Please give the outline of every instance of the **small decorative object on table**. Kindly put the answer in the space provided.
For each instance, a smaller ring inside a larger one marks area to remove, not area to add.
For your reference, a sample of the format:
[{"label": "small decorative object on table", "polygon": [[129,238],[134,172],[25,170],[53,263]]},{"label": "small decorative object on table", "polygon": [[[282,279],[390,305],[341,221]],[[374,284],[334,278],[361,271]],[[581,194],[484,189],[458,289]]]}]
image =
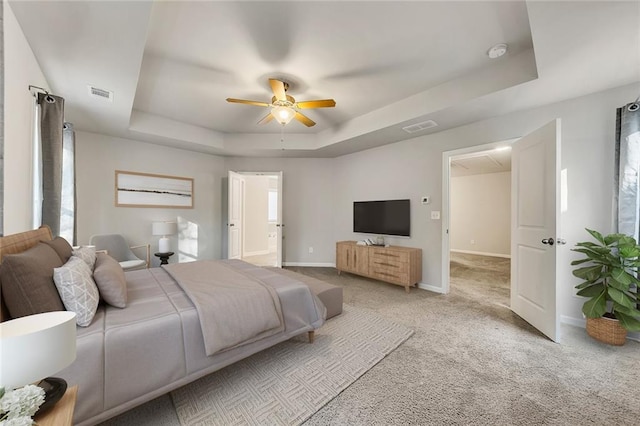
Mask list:
[{"label": "small decorative object on table", "polygon": [[639,288],[640,281],[637,277],[640,265],[640,247],[634,238],[621,234],[611,234],[604,236],[597,231],[586,229],[597,242],[579,242],[573,250],[588,257],[573,261],[570,265],[582,265],[573,271],[573,275],[585,281],[576,286],[578,295],[589,298],[584,304],[582,310],[587,319],[587,333],[596,340],[613,345],[621,345],[625,343],[627,331],[640,331],[640,312],[637,308],[638,296],[632,291],[633,287]]},{"label": "small decorative object on table", "polygon": [[5,426],[28,426],[34,423],[32,418],[36,413],[45,400],[45,393],[43,389],[38,386],[32,385],[27,385],[23,387],[5,392],[4,388],[0,388],[0,425]]},{"label": "small decorative object on table", "polygon": [[161,252],[157,253],[154,253],[155,256],[159,257],[161,261],[160,265],[168,264],[168,259],[175,253],[173,252]]}]

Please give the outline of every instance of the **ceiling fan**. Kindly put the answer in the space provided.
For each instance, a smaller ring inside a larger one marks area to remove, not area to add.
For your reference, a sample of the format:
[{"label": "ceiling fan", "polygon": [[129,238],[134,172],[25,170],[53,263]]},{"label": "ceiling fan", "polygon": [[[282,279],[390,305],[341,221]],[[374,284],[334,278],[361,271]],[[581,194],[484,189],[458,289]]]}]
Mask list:
[{"label": "ceiling fan", "polygon": [[283,125],[287,124],[294,118],[308,127],[313,127],[316,123],[305,115],[298,111],[298,109],[307,109],[316,108],[333,107],[337,104],[334,99],[314,100],[297,102],[292,96],[286,94],[289,84],[283,81],[275,79],[269,79],[270,85],[274,95],[271,100],[271,103],[256,101],[231,98],[226,98],[227,102],[234,103],[239,103],[265,107],[271,107],[270,113],[260,120],[257,124],[265,124],[274,119]]}]

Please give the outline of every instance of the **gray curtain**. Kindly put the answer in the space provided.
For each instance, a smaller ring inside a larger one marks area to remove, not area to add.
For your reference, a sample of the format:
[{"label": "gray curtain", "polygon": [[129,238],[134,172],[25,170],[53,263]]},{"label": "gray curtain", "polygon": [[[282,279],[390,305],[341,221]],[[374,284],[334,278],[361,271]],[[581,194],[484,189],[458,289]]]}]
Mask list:
[{"label": "gray curtain", "polygon": [[39,92],[37,100],[40,107],[40,127],[42,158],[42,189],[43,193],[42,212],[42,223],[50,227],[54,236],[60,235],[60,224],[62,189],[63,134],[64,114],[64,98]]}]

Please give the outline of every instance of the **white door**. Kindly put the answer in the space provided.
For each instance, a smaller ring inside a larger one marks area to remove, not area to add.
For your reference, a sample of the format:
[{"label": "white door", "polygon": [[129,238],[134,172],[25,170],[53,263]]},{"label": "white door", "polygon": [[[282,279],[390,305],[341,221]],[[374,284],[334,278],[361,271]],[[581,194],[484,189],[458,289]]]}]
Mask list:
[{"label": "white door", "polygon": [[560,192],[558,186],[559,181],[560,145],[560,120],[555,120],[515,142],[512,146],[511,281],[511,310],[555,342],[559,340],[559,321],[557,309],[557,284],[556,264],[559,253],[557,249],[559,237],[559,222]]},{"label": "white door", "polygon": [[244,187],[244,178],[239,174],[229,170],[228,181],[228,233],[228,259],[242,259],[243,223]]}]

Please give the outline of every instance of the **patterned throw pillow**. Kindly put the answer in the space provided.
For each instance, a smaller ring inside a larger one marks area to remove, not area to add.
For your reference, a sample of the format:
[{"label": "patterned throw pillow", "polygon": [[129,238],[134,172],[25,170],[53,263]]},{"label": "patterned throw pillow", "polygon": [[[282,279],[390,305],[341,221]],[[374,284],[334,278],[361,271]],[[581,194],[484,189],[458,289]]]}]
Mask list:
[{"label": "patterned throw pillow", "polygon": [[99,293],[95,283],[92,277],[92,273],[85,261],[78,257],[72,256],[66,264],[58,268],[54,268],[54,272],[53,277],[60,296],[66,309],[76,313],[76,321],[77,325],[85,327],[90,325],[93,318],[97,310],[99,299]]},{"label": "patterned throw pillow", "polygon": [[80,258],[89,266],[91,271],[94,269],[96,260],[96,251],[95,246],[82,246],[72,251],[72,255]]}]

